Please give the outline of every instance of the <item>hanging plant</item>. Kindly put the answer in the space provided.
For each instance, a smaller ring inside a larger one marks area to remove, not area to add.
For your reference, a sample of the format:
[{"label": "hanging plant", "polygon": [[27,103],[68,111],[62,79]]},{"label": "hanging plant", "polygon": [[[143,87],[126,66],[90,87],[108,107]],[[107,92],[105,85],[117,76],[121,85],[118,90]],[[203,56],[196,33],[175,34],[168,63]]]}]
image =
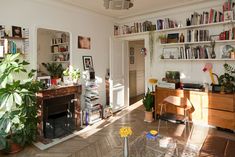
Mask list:
[{"label": "hanging plant", "polygon": [[150,67],[152,64],[153,57],[154,45],[154,31],[150,31],[149,34],[149,46],[150,60]]}]

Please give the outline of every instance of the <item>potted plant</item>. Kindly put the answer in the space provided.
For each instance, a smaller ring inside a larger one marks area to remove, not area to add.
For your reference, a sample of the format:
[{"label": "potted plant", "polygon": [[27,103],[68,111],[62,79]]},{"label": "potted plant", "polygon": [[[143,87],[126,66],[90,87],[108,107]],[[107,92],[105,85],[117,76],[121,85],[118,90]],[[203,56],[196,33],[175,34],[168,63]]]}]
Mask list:
[{"label": "potted plant", "polygon": [[[36,70],[27,71],[25,67],[29,63],[25,61],[20,61],[18,58],[19,54],[9,54],[1,61],[0,66],[0,146],[5,152],[10,153],[14,153],[20,151],[25,144],[29,144],[36,139],[37,128],[37,124],[38,120],[37,116],[36,93],[40,88],[41,86],[40,82],[33,80],[34,74]],[[19,78],[26,78],[24,79],[17,79]]]},{"label": "potted plant", "polygon": [[162,35],[158,35],[160,36],[158,37],[161,43],[163,44],[167,43],[167,35],[165,34],[160,34]]},{"label": "potted plant", "polygon": [[70,84],[70,82],[74,82],[72,83],[77,84],[79,79],[80,79],[81,73],[80,74],[80,69],[78,68],[79,69],[75,69],[71,66],[68,67],[70,68],[66,68],[63,72],[63,80],[65,84]]},{"label": "potted plant", "polygon": [[145,112],[145,117],[144,121],[148,122],[152,122],[153,120],[153,109],[154,101],[154,97],[151,93],[148,87],[148,90],[143,99],[143,103],[145,107],[146,111]]},{"label": "potted plant", "polygon": [[228,93],[232,93],[234,90],[235,79],[232,75],[233,71],[234,73],[234,69],[230,64],[229,66],[226,62],[224,65],[224,68],[226,72],[224,74],[220,76],[218,80],[220,85],[221,85],[223,90],[222,92]]},{"label": "potted plant", "polygon": [[51,83],[53,84],[57,84],[57,80],[62,77],[62,76],[64,69],[62,65],[63,64],[53,63],[42,63],[42,64],[47,70],[50,74],[49,74],[51,77]]}]

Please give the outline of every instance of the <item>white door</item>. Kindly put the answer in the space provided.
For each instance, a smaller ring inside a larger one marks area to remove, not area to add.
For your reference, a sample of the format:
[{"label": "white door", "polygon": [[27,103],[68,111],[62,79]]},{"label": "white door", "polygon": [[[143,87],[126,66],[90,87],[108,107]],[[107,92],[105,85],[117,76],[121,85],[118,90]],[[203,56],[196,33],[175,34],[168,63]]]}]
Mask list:
[{"label": "white door", "polygon": [[128,78],[127,74],[129,67],[128,69],[127,60],[127,43],[126,41],[110,38],[110,105],[112,108],[113,112],[120,110],[125,107],[129,106],[129,100],[128,83],[127,84]]}]

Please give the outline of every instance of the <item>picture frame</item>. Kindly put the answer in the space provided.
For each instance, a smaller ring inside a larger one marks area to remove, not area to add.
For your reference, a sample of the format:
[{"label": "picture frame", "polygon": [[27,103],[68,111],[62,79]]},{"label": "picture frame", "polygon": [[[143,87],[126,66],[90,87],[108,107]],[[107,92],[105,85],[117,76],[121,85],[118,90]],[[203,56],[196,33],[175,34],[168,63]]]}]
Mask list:
[{"label": "picture frame", "polygon": [[179,47],[171,47],[167,48],[163,48],[163,55],[164,59],[179,59],[180,57],[179,51]]},{"label": "picture frame", "polygon": [[43,83],[43,89],[48,89],[51,85],[51,76],[41,76],[36,78],[38,79],[37,80]]},{"label": "picture frame", "polygon": [[83,59],[83,64],[84,70],[89,70],[90,67],[94,67],[93,66],[92,56],[84,56],[82,57]]},{"label": "picture frame", "polygon": [[78,49],[91,49],[91,38],[89,37],[80,36],[79,34],[78,39]]},{"label": "picture frame", "polygon": [[130,55],[134,55],[134,48],[132,47],[130,47]]},{"label": "picture frame", "polygon": [[130,56],[130,64],[134,64],[134,56]]},{"label": "picture frame", "polygon": [[17,26],[12,26],[12,37],[22,38],[22,31],[21,27]]}]

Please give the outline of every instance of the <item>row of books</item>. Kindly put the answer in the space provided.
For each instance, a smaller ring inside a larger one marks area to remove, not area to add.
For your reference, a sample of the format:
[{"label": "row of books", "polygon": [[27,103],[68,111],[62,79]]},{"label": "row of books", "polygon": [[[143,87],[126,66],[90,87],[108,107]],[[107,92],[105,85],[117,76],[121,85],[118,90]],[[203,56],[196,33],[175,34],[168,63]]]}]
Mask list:
[{"label": "row of books", "polygon": [[222,8],[223,6],[223,12],[226,11],[232,11],[234,9],[235,5],[235,1],[233,0],[228,0],[224,2]]},{"label": "row of books", "polygon": [[20,50],[17,50],[17,46],[16,42],[12,41],[9,40],[8,42],[8,46],[4,48],[6,49],[8,53],[9,53],[13,54],[18,53],[16,52]]},{"label": "row of books", "polygon": [[142,23],[138,22],[139,23],[134,23],[134,25],[133,26],[123,25],[118,25],[120,26],[114,25],[114,35],[121,35],[126,34],[137,33],[149,31],[156,30],[156,25],[153,25],[151,21],[146,21]]},{"label": "row of books", "polygon": [[221,32],[219,36],[219,40],[234,40],[235,38],[235,27],[232,28],[232,29],[225,31]]},{"label": "row of books", "polygon": [[166,19],[157,19],[157,30],[167,29],[171,28],[175,28],[178,27],[178,23],[175,21],[168,18],[164,18]]},{"label": "row of books", "polygon": [[213,58],[211,56],[211,51],[210,53],[211,49],[210,51],[211,48],[207,46],[199,46],[193,47],[189,46],[185,46],[185,49],[184,47],[180,47],[180,54],[179,58],[182,59],[209,59]]},{"label": "row of books", "polygon": [[209,41],[210,39],[209,30],[202,30],[194,29],[192,30],[187,30],[187,42],[194,42],[205,41]]}]

